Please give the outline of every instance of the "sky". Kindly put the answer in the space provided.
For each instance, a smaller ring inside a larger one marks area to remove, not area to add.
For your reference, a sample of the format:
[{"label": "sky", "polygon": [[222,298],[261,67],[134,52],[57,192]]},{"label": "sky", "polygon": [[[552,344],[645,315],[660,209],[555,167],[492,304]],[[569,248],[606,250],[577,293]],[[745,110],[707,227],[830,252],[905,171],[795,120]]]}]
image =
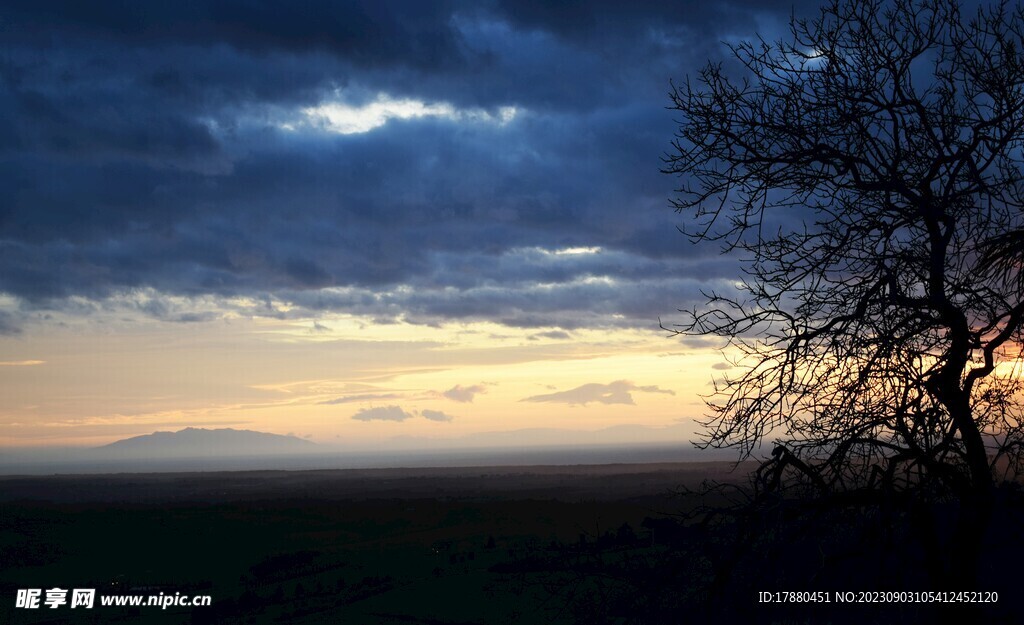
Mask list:
[{"label": "sky", "polygon": [[99,445],[130,436],[187,427],[232,427],[370,446],[395,437],[450,438],[525,428],[588,430],[634,425],[696,432],[712,378],[731,369],[714,340],[674,337],[660,327],[702,300],[701,291],[730,289],[738,278],[737,265],[713,246],[694,246],[676,230],[684,219],[668,202],[680,181],[659,172],[678,121],[669,107],[670,80],[685,81],[710,60],[730,66],[728,43],[784,35],[790,14],[814,15],[811,2],[501,2],[101,2],[8,0],[0,11],[0,342],[0,446]]}]

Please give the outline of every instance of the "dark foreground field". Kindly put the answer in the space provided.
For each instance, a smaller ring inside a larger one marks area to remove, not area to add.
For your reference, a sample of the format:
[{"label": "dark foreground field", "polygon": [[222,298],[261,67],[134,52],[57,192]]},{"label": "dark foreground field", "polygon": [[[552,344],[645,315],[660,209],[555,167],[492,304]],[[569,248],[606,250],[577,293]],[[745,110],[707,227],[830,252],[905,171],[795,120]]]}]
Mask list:
[{"label": "dark foreground field", "polygon": [[[907,623],[931,621],[943,606],[901,602],[876,605],[834,603],[834,591],[911,590],[976,590],[1000,592],[999,602],[979,609],[986,622],[1017,622],[1022,615],[1014,592],[1021,511],[1005,511],[989,543],[1003,548],[975,589],[929,588],[928,555],[893,520],[826,512],[797,521],[783,508],[751,516],[686,517],[701,506],[720,508],[743,499],[733,487],[699,496],[680,496],[708,479],[741,486],[745,473],[726,462],[630,465],[109,475],[0,478],[0,623],[342,623],[346,624],[591,623],[799,622],[804,623]],[[211,595],[209,607],[173,607],[15,608],[17,589],[97,588],[97,595]],[[763,591],[825,591],[830,601],[785,606],[757,601]]]}]

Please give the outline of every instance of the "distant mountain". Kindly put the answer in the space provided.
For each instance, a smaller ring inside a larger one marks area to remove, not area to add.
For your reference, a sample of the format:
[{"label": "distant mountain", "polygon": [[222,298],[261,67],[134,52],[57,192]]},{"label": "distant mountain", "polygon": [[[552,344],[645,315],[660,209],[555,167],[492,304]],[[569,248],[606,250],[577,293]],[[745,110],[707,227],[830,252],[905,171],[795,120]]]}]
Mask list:
[{"label": "distant mountain", "polygon": [[318,447],[312,442],[292,436],[279,435],[249,430],[189,428],[175,432],[163,431],[121,440],[93,450],[105,456],[116,457],[162,458],[213,458],[229,456],[255,456],[304,453],[315,451]]}]

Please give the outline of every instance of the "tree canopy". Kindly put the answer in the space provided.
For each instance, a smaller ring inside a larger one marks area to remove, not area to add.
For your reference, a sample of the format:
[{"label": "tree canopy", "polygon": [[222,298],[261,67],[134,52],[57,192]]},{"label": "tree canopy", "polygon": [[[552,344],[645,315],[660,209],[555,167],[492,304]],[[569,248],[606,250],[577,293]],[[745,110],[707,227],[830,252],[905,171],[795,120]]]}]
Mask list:
[{"label": "tree canopy", "polygon": [[965,14],[953,0],[835,0],[813,20],[792,20],[790,39],[775,44],[762,40],[732,46],[734,64],[713,63],[670,93],[680,124],[664,170],[681,178],[674,207],[689,216],[685,232],[697,242],[717,242],[742,260],[745,277],[735,290],[708,293],[708,303],[688,311],[675,332],[726,337],[742,373],[717,382],[701,445],[737,447],[747,457],[766,442],[776,445],[764,478],[771,483],[790,473],[821,489],[933,487],[947,493],[979,493],[991,490],[995,477],[1021,469],[1024,443],[1024,399],[1021,381],[1024,298],[1022,259],[1024,221],[1024,9],[1003,3]]}]

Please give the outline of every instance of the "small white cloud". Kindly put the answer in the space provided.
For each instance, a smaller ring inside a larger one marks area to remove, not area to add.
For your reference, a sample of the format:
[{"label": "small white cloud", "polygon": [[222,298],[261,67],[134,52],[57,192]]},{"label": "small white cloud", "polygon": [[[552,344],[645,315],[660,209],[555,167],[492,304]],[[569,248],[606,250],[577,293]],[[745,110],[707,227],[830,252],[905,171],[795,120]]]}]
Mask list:
[{"label": "small white cloud", "polygon": [[342,103],[327,103],[314,107],[307,108],[302,111],[311,122],[327,130],[341,134],[351,134],[364,133],[383,125],[390,119],[408,119],[428,117],[454,118],[455,110],[450,104],[427,104],[421,101],[408,99],[394,100],[382,95],[376,101],[360,106],[354,106]]},{"label": "small white cloud", "polygon": [[45,364],[45,361],[41,360],[23,360],[19,361],[0,361],[0,366],[34,366],[38,365]]},{"label": "small white cloud", "polygon": [[[457,121],[475,121],[496,123],[502,125],[511,122],[519,112],[515,107],[500,107],[494,115],[482,109],[459,109],[447,102],[429,103],[411,98],[395,99],[381,93],[376,100],[360,105],[354,105],[339,101],[325,102],[313,107],[305,108],[301,111],[305,118],[304,123],[323,130],[340,134],[356,134],[368,132],[385,124],[392,119],[404,120],[426,118],[436,118]],[[289,121],[278,125],[283,129],[293,131],[303,122]]]},{"label": "small white cloud", "polygon": [[555,255],[588,255],[597,254],[602,251],[602,247],[569,247],[553,251]]},{"label": "small white cloud", "polygon": [[502,124],[506,124],[512,121],[518,115],[518,109],[512,105],[498,108],[498,116]]}]

